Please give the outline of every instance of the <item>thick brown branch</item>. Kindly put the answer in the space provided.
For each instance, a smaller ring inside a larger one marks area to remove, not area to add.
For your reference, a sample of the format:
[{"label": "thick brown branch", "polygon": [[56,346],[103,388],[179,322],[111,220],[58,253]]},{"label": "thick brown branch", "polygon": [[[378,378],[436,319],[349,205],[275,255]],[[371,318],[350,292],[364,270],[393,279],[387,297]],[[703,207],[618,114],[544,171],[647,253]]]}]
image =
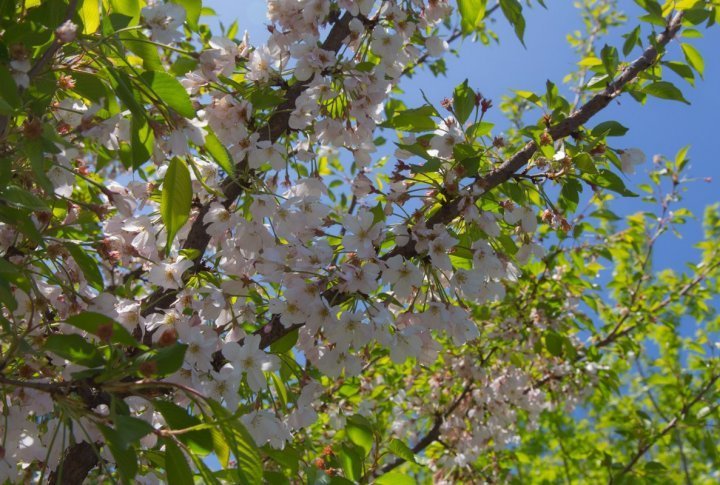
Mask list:
[{"label": "thick brown branch", "polygon": [[98,465],[99,461],[95,446],[84,441],[67,448],[63,455],[61,462],[57,469],[50,474],[48,481],[48,485],[74,485],[81,484],[87,475],[94,467]]},{"label": "thick brown branch", "polygon": [[[639,73],[651,67],[656,61],[659,54],[658,49],[665,47],[681,28],[683,14],[680,12],[675,14],[665,30],[656,38],[656,46],[649,46],[639,58],[632,62],[603,92],[596,95],[570,116],[549,129],[549,133],[554,140],[565,138],[584,124],[608,105],[610,101],[620,95],[623,88],[636,79]],[[486,193],[510,179],[513,175],[527,164],[537,149],[535,142],[529,142],[511,158],[485,176],[477,177],[473,185],[481,188]],[[294,330],[303,326],[303,324],[296,324],[286,329],[282,324],[278,316],[273,316],[270,322],[255,333],[261,335],[261,347],[265,348]],[[436,224],[448,224],[459,216],[465,197],[461,196],[444,203],[426,222],[427,227],[432,227]],[[420,256],[415,246],[415,242],[411,241],[403,247],[397,247],[382,257],[383,261],[400,254],[407,259]],[[337,293],[333,288],[323,293],[323,297],[328,301],[332,300],[337,304],[348,300],[351,296]],[[220,365],[224,362],[221,353],[216,353],[214,363]]]},{"label": "thick brown branch", "polygon": [[[681,28],[683,13],[678,11],[672,18],[665,29],[656,39],[656,44],[647,48],[640,57],[627,66],[623,72],[602,92],[594,96],[578,110],[560,122],[552,126],[548,131],[553,140],[565,138],[577,130],[603,109],[614,99],[621,94],[623,89],[630,83],[635,80],[640,73],[653,65],[659,57],[658,49],[663,48],[672,40]],[[526,165],[537,150],[535,141],[529,142],[511,158],[486,175],[477,177],[473,186],[481,189],[482,193],[486,193],[505,182]],[[427,227],[432,227],[436,224],[447,224],[460,215],[463,197],[456,197],[441,206],[439,210],[432,215],[427,222]],[[388,256],[401,255],[406,258],[417,256],[414,240],[405,246],[396,248],[390,252]]]},{"label": "thick brown branch", "polygon": [[[289,124],[290,113],[295,109],[296,101],[309,85],[309,81],[295,83],[289,88],[285,96],[285,101],[279,105],[270,117],[267,124],[257,131],[260,136],[259,140],[275,142],[282,136],[290,131]],[[210,201],[201,207],[183,245],[183,249],[191,249],[199,252],[195,260],[195,267],[190,271],[197,271],[210,241],[210,236],[203,220],[209,209]],[[221,183],[221,190],[223,194],[222,202],[227,208],[243,193],[243,186],[249,185],[255,176],[254,172],[248,169],[246,159],[236,165],[235,173],[242,174],[240,180],[228,175]],[[350,33],[349,26],[352,16],[347,13],[335,22],[322,45],[323,49],[337,53]],[[146,316],[160,309],[168,308],[174,299],[176,292],[165,290],[158,290],[146,298],[143,305],[142,315]]]}]

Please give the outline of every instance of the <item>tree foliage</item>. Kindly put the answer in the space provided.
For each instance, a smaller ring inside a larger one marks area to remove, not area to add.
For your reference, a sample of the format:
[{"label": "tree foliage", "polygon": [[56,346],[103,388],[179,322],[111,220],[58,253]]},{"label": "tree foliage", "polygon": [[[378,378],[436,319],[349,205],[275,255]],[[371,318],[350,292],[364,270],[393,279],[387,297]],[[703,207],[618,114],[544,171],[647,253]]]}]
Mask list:
[{"label": "tree foliage", "polygon": [[[520,42],[541,1],[508,0],[268,0],[269,39],[260,43],[239,34],[237,21],[215,33],[205,24],[216,13],[198,0],[0,0],[0,368],[0,483],[450,483],[507,482],[712,483],[718,479],[718,277],[720,273],[720,207],[707,207],[697,260],[682,273],[653,267],[656,244],[694,217],[681,203],[688,179],[689,147],[647,162],[641,150],[622,146],[622,121],[597,122],[594,117],[621,96],[627,117],[653,97],[687,104],[682,90],[704,76],[705,60],[693,41],[720,18],[718,0],[635,0],[643,15],[629,20],[612,0],[577,1],[585,30],[567,38],[578,56],[577,69],[561,80],[547,81],[545,92],[514,91],[495,104],[462,79],[440,104],[407,105],[402,82],[423,70],[453,78],[443,60],[458,39],[486,44],[500,41],[493,22],[508,22]],[[616,200],[639,196],[645,210],[621,217]],[[627,182],[638,166],[649,167],[648,183]],[[492,109],[507,121],[497,127],[485,118]],[[611,46],[610,33],[622,33],[622,43]]]}]

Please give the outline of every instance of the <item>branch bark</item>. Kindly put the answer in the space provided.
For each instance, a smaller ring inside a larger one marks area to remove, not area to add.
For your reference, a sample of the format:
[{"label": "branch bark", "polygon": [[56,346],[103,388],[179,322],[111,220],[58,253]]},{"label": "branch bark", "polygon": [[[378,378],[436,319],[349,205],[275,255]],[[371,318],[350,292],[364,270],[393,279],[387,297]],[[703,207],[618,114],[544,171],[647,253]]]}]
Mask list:
[{"label": "branch bark", "polygon": [[[682,26],[683,12],[677,12],[670,20],[665,30],[657,36],[655,45],[648,47],[641,56],[627,66],[623,72],[602,92],[593,97],[579,109],[560,122],[554,125],[548,130],[553,140],[558,140],[566,137],[577,130],[603,109],[614,99],[619,96],[627,85],[636,79],[639,74],[650,67],[657,61],[660,52],[678,33]],[[481,196],[507,181],[528,163],[538,148],[534,141],[529,142],[511,158],[486,175],[477,177],[466,194],[447,201],[425,222],[429,228],[437,224],[447,225],[460,215],[463,204],[473,189],[478,188],[482,190]],[[254,333],[261,335],[261,349],[266,347],[305,324],[296,324],[287,328],[283,327],[278,316],[274,315],[268,324]],[[400,255],[407,259],[420,256],[413,240],[401,247],[396,247],[381,258],[386,260],[396,255]],[[337,304],[348,300],[352,296],[339,293],[336,289],[328,289],[323,294],[324,298]],[[217,363],[222,362],[222,354],[216,354]]]},{"label": "branch bark", "polygon": [[82,441],[66,449],[60,464],[57,469],[50,474],[48,481],[48,485],[76,485],[81,484],[89,472],[100,462],[94,446],[89,443]]}]

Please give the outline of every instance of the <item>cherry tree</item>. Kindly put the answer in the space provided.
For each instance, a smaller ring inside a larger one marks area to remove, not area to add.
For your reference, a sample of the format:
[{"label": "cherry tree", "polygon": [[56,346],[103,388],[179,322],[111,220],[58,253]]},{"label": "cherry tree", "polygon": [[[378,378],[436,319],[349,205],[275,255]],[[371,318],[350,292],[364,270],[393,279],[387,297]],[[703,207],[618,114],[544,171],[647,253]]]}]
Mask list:
[{"label": "cherry tree", "polygon": [[[649,160],[641,150],[624,145],[622,122],[593,119],[620,97],[628,118],[651,98],[687,102],[678,83],[694,84],[706,64],[692,40],[720,19],[718,0],[635,0],[643,16],[625,17],[615,0],[578,0],[585,31],[569,37],[579,67],[541,92],[514,91],[502,100],[487,99],[465,79],[439,103],[408,105],[400,89],[420,70],[453,78],[443,59],[464,43],[505,43],[492,28],[508,21],[520,41],[543,0],[267,0],[267,18],[242,19],[211,33],[212,5],[195,0],[25,0],[0,3],[0,410],[0,483],[453,483],[510,482],[711,483],[718,479],[717,427],[720,401],[717,300],[720,271],[720,207],[707,207],[698,260],[683,273],[653,268],[653,248],[693,216],[682,205],[690,148]],[[615,213],[616,199],[643,194],[643,210],[624,217]],[[264,42],[240,33],[251,22],[269,26]],[[485,118],[488,112],[507,121],[496,126]]]}]

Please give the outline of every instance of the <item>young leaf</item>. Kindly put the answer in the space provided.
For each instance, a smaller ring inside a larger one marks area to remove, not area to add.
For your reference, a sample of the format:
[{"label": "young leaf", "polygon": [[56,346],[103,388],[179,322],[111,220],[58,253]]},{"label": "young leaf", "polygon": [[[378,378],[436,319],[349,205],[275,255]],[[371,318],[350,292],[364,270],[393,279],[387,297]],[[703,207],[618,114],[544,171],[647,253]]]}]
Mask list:
[{"label": "young leaf", "polygon": [[189,96],[184,88],[177,79],[163,72],[153,71],[145,71],[141,77],[161,101],[181,115],[187,118],[194,118],[196,114]]},{"label": "young leaf", "polygon": [[689,105],[691,103],[685,99],[681,91],[671,83],[666,81],[658,81],[648,85],[643,88],[643,92],[649,95],[663,99],[679,101]]},{"label": "young leaf", "polygon": [[416,463],[415,455],[409,447],[402,441],[398,439],[392,439],[388,446],[388,448],[392,453],[408,462]]},{"label": "young leaf", "polygon": [[155,375],[164,376],[170,375],[176,372],[181,368],[184,361],[184,356],[188,346],[187,344],[176,343],[176,344],[158,349],[153,349],[137,357],[136,363],[154,362],[155,366]]},{"label": "young leaf", "polygon": [[[167,401],[156,400],[152,402],[156,410],[160,412],[165,420],[169,428],[173,430],[180,430],[196,426],[202,424],[198,418],[187,413],[185,409],[171,402]],[[209,429],[199,429],[181,433],[176,435],[179,440],[194,452],[203,455],[207,455],[213,451],[213,440],[212,435]]]},{"label": "young leaf", "polygon": [[616,121],[606,121],[599,124],[593,128],[591,133],[594,137],[611,136],[622,136],[629,130],[624,126]]},{"label": "young leaf", "polygon": [[500,6],[504,15],[514,28],[516,35],[524,46],[524,42],[525,20],[522,11],[522,4],[517,0],[500,0]]},{"label": "young leaf", "polygon": [[115,436],[118,438],[116,444],[123,449],[126,449],[133,444],[137,442],[143,437],[153,432],[153,428],[148,422],[141,419],[129,416],[119,415],[114,416],[115,428]]},{"label": "young leaf", "polygon": [[91,286],[101,292],[104,288],[104,283],[103,278],[96,261],[84,250],[76,244],[67,242],[65,245],[76,263],[79,266],[88,282]]},{"label": "young leaf", "polygon": [[66,323],[80,329],[98,336],[107,341],[127,346],[137,346],[138,342],[121,324],[103,314],[87,311],[82,313],[68,317]]},{"label": "young leaf", "polygon": [[702,79],[704,72],[704,61],[702,56],[698,50],[693,46],[684,42],[681,46],[684,54],[687,61],[690,66],[697,71]]},{"label": "young leaf", "polygon": [[477,28],[481,25],[486,11],[487,0],[458,0],[458,8],[461,18],[461,22],[462,34],[465,36],[470,35]]},{"label": "young leaf", "polygon": [[207,151],[223,170],[229,175],[234,175],[234,166],[233,161],[225,146],[221,143],[217,137],[212,131],[208,131],[205,137],[205,144],[204,146]]},{"label": "young leaf", "polygon": [[476,94],[474,90],[468,87],[468,80],[466,79],[455,88],[453,98],[453,110],[459,122],[463,125],[472,113],[475,107]]},{"label": "young leaf", "polygon": [[82,0],[79,9],[79,15],[82,21],[83,27],[83,34],[91,34],[97,31],[100,24],[100,9],[98,0]]},{"label": "young leaf", "polygon": [[427,105],[414,109],[409,109],[398,112],[391,118],[380,126],[393,128],[399,131],[418,132],[434,130],[436,128],[436,124],[432,117],[438,114],[432,106]]},{"label": "young leaf", "polygon": [[166,252],[168,255],[174,238],[177,233],[187,221],[190,213],[192,198],[192,188],[190,174],[188,169],[185,163],[182,159],[175,157],[171,161],[163,182],[163,186],[160,212],[162,219],[166,226],[167,234]]},{"label": "young leaf", "polygon": [[637,195],[626,188],[622,180],[614,173],[606,169],[602,169],[596,174],[583,173],[581,178],[594,185],[611,190],[621,195],[629,197],[637,197]]},{"label": "young leaf", "polygon": [[103,364],[104,361],[97,348],[78,334],[53,334],[47,337],[44,347],[46,351],[50,351],[71,362],[88,367],[97,367]]},{"label": "young leaf", "polygon": [[194,485],[193,473],[182,450],[170,439],[165,439],[165,471],[168,484],[179,485]]},{"label": "young leaf", "polygon": [[370,452],[373,445],[373,434],[372,427],[369,421],[359,414],[355,414],[347,419],[346,431],[348,436],[352,442],[361,447],[364,451],[366,457]]}]

